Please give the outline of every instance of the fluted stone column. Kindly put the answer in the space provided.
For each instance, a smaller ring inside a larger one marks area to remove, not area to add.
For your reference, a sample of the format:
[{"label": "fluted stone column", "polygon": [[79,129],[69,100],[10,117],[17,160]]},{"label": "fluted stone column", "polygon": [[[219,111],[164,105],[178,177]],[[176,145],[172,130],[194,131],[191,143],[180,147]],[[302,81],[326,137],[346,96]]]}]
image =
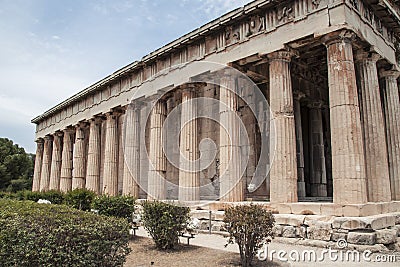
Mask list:
[{"label": "fluted stone column", "polygon": [[52,152],[52,160],[50,178],[50,182],[49,189],[52,190],[57,190],[57,192],[60,188],[61,165],[62,159],[62,133],[58,132],[57,131],[54,135],[53,145]]},{"label": "fluted stone column", "polygon": [[380,56],[375,53],[358,52],[356,56],[356,63],[358,75],[358,85],[360,100],[361,115],[364,143],[364,149],[366,170],[368,197],[368,202],[382,202],[391,200],[390,189],[390,184],[388,164],[387,149],[385,138],[385,132],[381,98],[380,93],[378,75],[376,63]]},{"label": "fluted stone column", "polygon": [[35,159],[34,172],[32,188],[32,191],[38,191],[40,190],[40,186],[41,172],[43,156],[44,145],[44,141],[42,138],[38,138],[40,139],[36,140],[37,146]]},{"label": "fluted stone column", "polygon": [[128,107],[126,111],[125,119],[124,162],[123,187],[123,194],[132,196],[138,199],[139,193],[140,165],[140,109],[141,107],[139,103],[132,102]]},{"label": "fluted stone column", "polygon": [[351,39],[354,35],[351,32],[341,31],[324,36],[323,41],[327,48],[329,97],[331,130],[332,154],[333,198],[333,202],[339,204],[359,204],[367,202],[367,194],[363,142],[358,97]]},{"label": "fluted stone column", "polygon": [[304,176],[304,155],[303,140],[302,127],[301,110],[300,99],[304,97],[304,94],[297,92],[294,95],[294,106],[295,118],[296,134],[297,156],[297,172],[298,176],[297,187],[297,193],[299,198],[303,198],[306,197],[306,190]]},{"label": "fluted stone column", "polygon": [[386,129],[386,134],[388,155],[390,179],[392,200],[400,200],[400,111],[399,94],[397,82],[397,78],[399,75],[399,71],[381,71],[383,96],[384,100],[384,105]]},{"label": "fluted stone column", "polygon": [[167,111],[166,104],[164,100],[158,100],[155,104],[151,112],[150,119],[150,146],[149,157],[151,166],[149,166],[148,187],[148,199],[158,199],[162,200],[166,198],[166,185],[165,178],[166,166],[167,164],[165,155],[163,151],[164,135],[162,129],[166,116]]},{"label": "fluted stone column", "polygon": [[220,121],[226,127],[220,129],[220,200],[222,201],[235,202],[244,200],[244,180],[242,176],[243,171],[241,168],[241,157],[240,138],[239,134],[240,130],[240,120],[237,116],[238,105],[237,86],[235,77],[231,76],[223,76],[220,80]]},{"label": "fluted stone column", "polygon": [[102,120],[101,118],[94,118],[90,120],[90,125],[88,145],[87,165],[86,180],[86,189],[90,190],[100,195],[100,172],[101,150],[101,131],[100,133]]},{"label": "fluted stone column", "polygon": [[86,160],[86,145],[84,131],[84,124],[80,124],[76,126],[75,140],[75,144],[73,158],[73,170],[72,185],[72,189],[80,189],[85,188]]},{"label": "fluted stone column", "polygon": [[311,175],[310,180],[311,192],[311,196],[316,197],[327,197],[327,184],[326,169],[325,154],[324,139],[323,128],[322,113],[321,109],[322,107],[322,103],[317,102],[311,104],[310,109],[309,115],[310,125],[310,164],[310,173]]},{"label": "fluted stone column", "polygon": [[114,196],[118,195],[118,157],[119,153],[118,134],[118,120],[119,114],[115,112],[111,112],[106,114],[107,119],[106,126],[105,146],[103,182],[103,194]]},{"label": "fluted stone column", "polygon": [[74,134],[75,130],[70,128],[68,128],[64,130],[63,144],[62,157],[61,170],[60,187],[60,191],[63,192],[67,192],[71,190],[72,188],[72,180],[73,158],[73,146]]},{"label": "fluted stone column", "polygon": [[51,136],[47,136],[45,137],[44,138],[44,145],[43,156],[41,172],[40,187],[40,191],[44,192],[49,190],[50,178],[51,167],[52,149],[52,143],[53,137]]},{"label": "fluted stone column", "polygon": [[270,173],[270,201],[277,203],[297,202],[298,198],[297,193],[297,181],[298,177],[297,170],[296,147],[295,125],[292,87],[290,69],[290,60],[294,53],[287,51],[277,51],[268,55],[270,61],[269,65],[270,79],[270,106],[272,114],[271,128],[272,134],[272,144],[276,145],[271,147],[271,155],[274,155]]},{"label": "fluted stone column", "polygon": [[199,151],[197,121],[197,104],[195,101],[191,101],[196,97],[196,87],[183,88],[182,95],[182,102],[181,121],[187,123],[183,125],[180,134],[180,157],[179,180],[179,201],[196,201],[200,200],[200,177],[198,168]]}]

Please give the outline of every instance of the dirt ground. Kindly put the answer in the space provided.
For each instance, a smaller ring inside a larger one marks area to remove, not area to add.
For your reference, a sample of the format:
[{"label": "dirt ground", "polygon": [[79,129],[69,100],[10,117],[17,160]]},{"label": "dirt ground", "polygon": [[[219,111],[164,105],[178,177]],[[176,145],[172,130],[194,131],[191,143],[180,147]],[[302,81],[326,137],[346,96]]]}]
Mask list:
[{"label": "dirt ground", "polygon": [[[135,236],[130,243],[132,251],[128,256],[124,267],[145,267],[149,266],[160,267],[166,267],[170,266],[177,267],[186,267],[190,266],[201,267],[207,267],[240,266],[240,255],[236,253],[190,245],[180,244],[175,250],[169,251],[162,251],[156,249],[152,239],[143,237]],[[276,266],[282,266],[276,263],[255,261],[254,260],[253,267]]]}]

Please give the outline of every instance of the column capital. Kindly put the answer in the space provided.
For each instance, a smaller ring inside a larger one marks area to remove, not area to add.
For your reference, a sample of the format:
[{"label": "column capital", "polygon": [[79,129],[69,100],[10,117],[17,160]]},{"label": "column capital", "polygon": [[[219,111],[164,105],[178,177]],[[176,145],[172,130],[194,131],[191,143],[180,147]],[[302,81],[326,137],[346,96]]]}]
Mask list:
[{"label": "column capital", "polygon": [[71,134],[75,133],[75,128],[74,128],[70,126],[61,131],[65,132],[63,133],[66,134]]},{"label": "column capital", "polygon": [[325,35],[321,38],[321,42],[327,47],[333,44],[341,42],[346,42],[350,43],[354,41],[356,39],[356,35],[353,31],[347,30],[340,30],[338,31],[332,32]]},{"label": "column capital", "polygon": [[84,121],[80,121],[82,122],[77,122],[79,123],[74,126],[76,130],[77,129],[79,128],[83,129],[87,127],[88,126],[88,122]]},{"label": "column capital", "polygon": [[130,108],[134,110],[141,110],[146,104],[145,102],[138,100],[133,100],[127,105],[127,109]]},{"label": "column capital", "polygon": [[373,63],[376,63],[381,57],[378,53],[372,50],[368,51],[362,50],[357,50],[355,54],[355,62],[357,63],[369,61]]},{"label": "column capital", "polygon": [[280,60],[291,61],[292,56],[293,57],[297,57],[299,56],[299,52],[296,50],[288,47],[286,48],[281,50],[275,51],[267,55],[267,56],[270,61],[275,60]]},{"label": "column capital", "polygon": [[381,78],[392,78],[397,79],[399,77],[400,73],[399,71],[395,69],[387,70],[383,69],[380,69],[379,73]]},{"label": "column capital", "polygon": [[102,122],[103,120],[102,116],[95,116],[93,117],[87,121],[91,124],[93,123],[97,124]]},{"label": "column capital", "polygon": [[44,143],[44,139],[42,138],[38,138],[34,141],[39,144],[43,144]]},{"label": "column capital", "polygon": [[122,112],[119,110],[115,111],[106,112],[104,115],[106,118],[107,119],[111,118],[115,117],[114,118],[119,116],[125,112]]},{"label": "column capital", "polygon": [[53,136],[51,135],[47,135],[44,137],[44,141],[52,141],[53,140]]},{"label": "column capital", "polygon": [[54,134],[54,136],[61,137],[65,134],[61,131],[56,131]]}]

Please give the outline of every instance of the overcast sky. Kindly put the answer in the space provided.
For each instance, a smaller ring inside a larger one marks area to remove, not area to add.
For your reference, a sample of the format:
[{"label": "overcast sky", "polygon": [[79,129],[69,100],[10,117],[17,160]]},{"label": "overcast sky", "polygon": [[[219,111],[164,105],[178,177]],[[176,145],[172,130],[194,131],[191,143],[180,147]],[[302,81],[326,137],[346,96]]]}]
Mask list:
[{"label": "overcast sky", "polygon": [[30,120],[67,98],[111,73],[188,32],[229,11],[245,4],[248,0],[115,0],[58,0],[0,0],[0,137],[6,137],[23,147],[29,152],[35,153],[34,133],[36,129]]}]

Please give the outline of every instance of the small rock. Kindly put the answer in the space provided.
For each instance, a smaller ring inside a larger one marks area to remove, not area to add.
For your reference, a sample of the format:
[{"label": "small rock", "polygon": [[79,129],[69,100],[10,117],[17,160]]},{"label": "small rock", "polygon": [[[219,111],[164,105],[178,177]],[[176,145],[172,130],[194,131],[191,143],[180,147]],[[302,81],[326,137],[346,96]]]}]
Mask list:
[{"label": "small rock", "polygon": [[349,232],[348,236],[347,237],[347,242],[352,244],[367,245],[374,245],[376,242],[376,233],[372,232]]},{"label": "small rock", "polygon": [[293,226],[284,226],[282,230],[282,237],[291,238],[297,237],[296,236],[296,228]]},{"label": "small rock", "polygon": [[272,229],[272,233],[273,232],[275,236],[282,236],[283,226],[278,224],[276,225],[274,225]]},{"label": "small rock", "polygon": [[380,244],[385,244],[385,245],[394,243],[396,242],[397,232],[395,229],[384,229],[380,230],[376,230],[376,242]]}]

